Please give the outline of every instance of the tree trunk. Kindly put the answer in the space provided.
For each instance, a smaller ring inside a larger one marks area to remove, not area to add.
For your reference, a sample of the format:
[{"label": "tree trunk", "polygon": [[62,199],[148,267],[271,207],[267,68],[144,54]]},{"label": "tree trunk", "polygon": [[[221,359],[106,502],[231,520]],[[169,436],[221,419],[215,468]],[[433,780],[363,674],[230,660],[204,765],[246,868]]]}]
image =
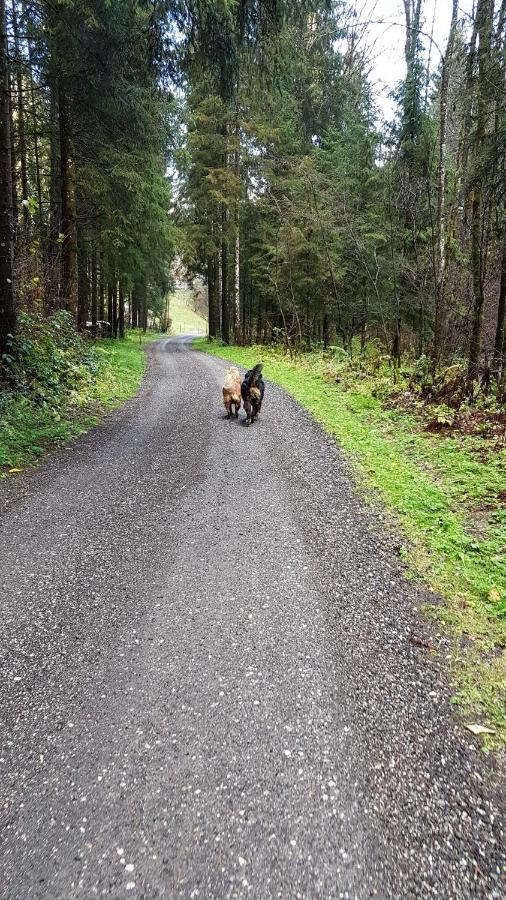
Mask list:
[{"label": "tree trunk", "polygon": [[98,321],[104,322],[105,318],[105,296],[106,282],[104,262],[102,252],[99,255],[99,273],[98,271],[99,279],[98,306]]},{"label": "tree trunk", "polygon": [[[506,367],[506,360],[504,355],[506,339],[505,319],[506,315],[506,216],[503,208],[502,239],[501,272],[496,329],[492,370],[498,382],[505,377]],[[499,96],[496,103],[495,131],[497,135],[501,129],[506,130],[506,112],[504,104],[504,95],[506,91],[506,0],[502,0],[497,25],[497,44],[500,51],[500,69],[501,75]]]},{"label": "tree trunk", "polygon": [[[228,210],[227,205],[224,201],[221,205],[221,336],[225,344],[230,343],[230,316],[229,293],[229,274],[228,270],[229,266],[228,253]],[[224,140],[223,166],[227,170],[228,162],[227,142],[228,136],[228,127],[227,122],[224,122],[222,132]]]},{"label": "tree trunk", "polygon": [[240,126],[239,103],[239,87],[237,86],[235,109],[235,138],[234,161],[234,170],[236,182],[235,188],[236,192],[234,207],[234,308],[234,339],[237,344],[241,344],[241,313],[240,290],[240,198],[239,194],[240,188]]},{"label": "tree trunk", "polygon": [[131,294],[130,301],[130,326],[132,329],[137,327],[136,322],[136,304],[135,291],[135,287],[134,287]]},{"label": "tree trunk", "polygon": [[230,329],[229,300],[228,285],[229,281],[228,274],[228,246],[227,223],[228,216],[226,204],[222,205],[222,232],[221,255],[221,305],[222,313],[221,317],[222,321],[221,335],[225,344],[230,343]]},{"label": "tree trunk", "polygon": [[85,234],[82,229],[78,229],[78,240],[77,244],[78,248],[78,307],[77,324],[79,329],[83,330],[86,326],[89,310],[89,293],[88,270],[88,243]]},{"label": "tree trunk", "polygon": [[92,334],[95,338],[97,334],[97,327],[98,295],[98,257],[96,244],[94,241],[93,245],[91,263],[91,312]]},{"label": "tree trunk", "polygon": [[11,152],[10,113],[10,91],[8,67],[8,53],[5,8],[5,0],[0,0],[0,354],[6,350],[9,335],[14,334],[16,329],[16,304],[14,284],[14,242]]},{"label": "tree trunk", "polygon": [[40,156],[38,134],[38,126],[36,108],[35,94],[33,84],[33,79],[31,79],[31,97],[32,119],[34,134],[34,152],[35,174],[37,196],[38,208],[38,214],[40,234],[41,240],[44,233],[44,218],[43,201],[41,177]]},{"label": "tree trunk", "polygon": [[249,345],[252,341],[253,327],[253,310],[254,294],[253,281],[250,277],[249,305],[248,308],[248,322],[246,334],[246,341]]},{"label": "tree trunk", "polygon": [[147,332],[148,322],[148,296],[147,283],[143,282],[142,288],[141,301],[141,326],[144,334]]},{"label": "tree trunk", "polygon": [[506,358],[506,330],[503,336],[502,355],[503,365],[498,387],[498,399],[500,403],[506,403],[506,366],[505,362]]},{"label": "tree trunk", "polygon": [[118,326],[119,322],[118,309],[118,285],[115,277],[113,281],[112,312],[112,326],[113,336],[116,340],[118,337]]},{"label": "tree trunk", "polygon": [[118,320],[119,326],[119,338],[124,340],[125,334],[125,299],[124,295],[123,286],[121,282],[119,284],[119,294],[118,298],[119,308]]},{"label": "tree trunk", "polygon": [[61,200],[61,231],[63,235],[62,254],[62,287],[64,307],[76,318],[78,305],[76,272],[77,252],[75,201],[74,196],[73,173],[71,161],[70,110],[68,93],[61,77],[59,83],[59,124],[60,146]]},{"label": "tree trunk", "polygon": [[261,290],[258,296],[258,310],[257,319],[256,338],[256,342],[260,344],[264,341],[265,315],[265,310],[263,296]]},{"label": "tree trunk", "polygon": [[167,333],[168,329],[170,312],[169,303],[169,295],[167,292],[164,299],[164,309],[163,318],[161,322],[161,327],[160,329],[162,333]]},{"label": "tree trunk", "polygon": [[219,280],[218,274],[219,264],[219,255],[215,250],[208,255],[207,265],[209,321],[209,336],[215,338],[219,332],[220,322],[220,313]]},{"label": "tree trunk", "polygon": [[392,356],[394,360],[396,366],[399,367],[401,362],[401,327],[402,323],[399,315],[396,319],[392,347]]},{"label": "tree trunk", "polygon": [[496,330],[494,346],[494,350],[493,371],[498,379],[506,368],[505,360],[503,356],[503,352],[505,337],[506,296],[506,227],[503,236],[503,241],[501,265],[501,273]]},{"label": "tree trunk", "polygon": [[23,236],[25,241],[27,241],[29,220],[28,199],[29,190],[28,186],[27,163],[27,151],[25,127],[24,95],[22,66],[20,55],[19,37],[16,4],[16,0],[12,0],[12,22],[14,41],[14,49],[16,60],[17,117],[18,145],[18,156],[21,168],[21,184],[23,219]]},{"label": "tree trunk", "polygon": [[[14,134],[14,129],[12,103],[9,103],[10,110],[9,121],[11,140],[11,174],[12,196],[13,235],[13,241],[14,247],[16,246],[18,218],[18,201],[16,177],[17,170],[16,161],[15,149],[12,137]],[[13,97],[14,91],[12,73],[9,73],[9,97]]]},{"label": "tree trunk", "polygon": [[109,281],[108,292],[108,308],[109,338],[114,336],[113,330],[114,308],[114,290],[113,283]]},{"label": "tree trunk", "polygon": [[132,291],[131,298],[131,327],[135,328],[139,327],[139,294],[138,285],[134,284]]},{"label": "tree trunk", "polygon": [[245,347],[248,342],[247,338],[250,307],[250,285],[248,279],[244,278],[241,288],[241,342]]},{"label": "tree trunk", "polygon": [[482,274],[482,217],[483,209],[481,185],[476,185],[473,194],[471,213],[471,244],[473,303],[472,325],[467,377],[471,394],[473,382],[478,378],[482,343],[484,303],[484,290]]},{"label": "tree trunk", "polygon": [[435,371],[439,363],[446,335],[446,309],[445,286],[446,264],[446,228],[445,205],[446,173],[446,150],[448,111],[448,95],[450,72],[457,25],[458,9],[458,0],[453,0],[451,24],[446,51],[443,58],[441,80],[440,97],[439,132],[439,154],[437,178],[437,261],[435,266],[436,290],[435,317],[433,351],[433,366]]},{"label": "tree trunk", "polygon": [[48,258],[49,266],[49,276],[46,297],[46,307],[48,311],[57,307],[62,294],[62,287],[60,281],[60,268],[61,246],[59,240],[59,235],[62,221],[61,200],[62,195],[61,184],[61,174],[59,140],[59,119],[57,95],[55,90],[51,88],[50,105],[50,143],[49,212]]},{"label": "tree trunk", "polygon": [[367,328],[368,306],[368,296],[366,291],[364,289],[364,293],[362,303],[361,328],[361,336],[360,340],[361,346],[361,354],[365,353],[365,349],[367,338]]},{"label": "tree trunk", "polygon": [[241,344],[241,297],[240,274],[240,243],[239,226],[237,221],[235,237],[234,258],[234,339],[236,344]]},{"label": "tree trunk", "polygon": [[[473,86],[475,79],[474,73],[477,41],[478,35],[478,19],[475,15],[472,32],[467,55],[465,85],[465,93],[466,101],[462,125],[462,133],[457,160],[457,171],[459,174],[459,184],[461,179],[468,171],[468,163],[470,148],[470,136],[472,132],[473,100],[472,96]],[[467,225],[467,205],[464,209],[464,225]]]},{"label": "tree trunk", "polygon": [[[28,39],[28,54],[31,114],[33,131],[34,149],[35,176],[38,206],[38,214],[40,234],[41,241],[44,234],[44,218],[41,174],[37,109],[34,85],[33,68],[34,64],[32,42]],[[26,19],[28,13],[26,0],[23,0],[22,8]]]},{"label": "tree trunk", "polygon": [[419,87],[418,61],[419,51],[420,23],[422,8],[422,0],[404,0],[406,31],[404,53],[407,70],[403,102],[402,141],[404,152],[407,157],[409,176],[411,180],[414,161],[414,152],[419,122]]},{"label": "tree trunk", "polygon": [[322,331],[323,347],[325,350],[328,348],[330,341],[330,317],[327,309],[324,313],[322,323]]},{"label": "tree trunk", "polygon": [[469,394],[473,393],[473,385],[478,377],[482,343],[484,304],[484,268],[483,184],[482,169],[486,122],[489,69],[491,61],[492,0],[479,0],[476,14],[479,41],[478,56],[477,105],[476,126],[473,150],[474,158],[472,178],[471,229],[471,246],[473,301],[472,327],[467,377]]}]

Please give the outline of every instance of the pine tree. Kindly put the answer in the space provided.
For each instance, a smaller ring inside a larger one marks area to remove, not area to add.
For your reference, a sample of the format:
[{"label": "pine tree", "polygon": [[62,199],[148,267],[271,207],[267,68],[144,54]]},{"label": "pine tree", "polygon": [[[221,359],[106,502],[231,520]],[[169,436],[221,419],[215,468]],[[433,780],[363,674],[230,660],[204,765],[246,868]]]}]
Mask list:
[{"label": "pine tree", "polygon": [[16,330],[16,300],[14,284],[14,236],[10,118],[10,88],[9,79],[5,0],[0,0],[0,355],[6,350],[9,338]]}]

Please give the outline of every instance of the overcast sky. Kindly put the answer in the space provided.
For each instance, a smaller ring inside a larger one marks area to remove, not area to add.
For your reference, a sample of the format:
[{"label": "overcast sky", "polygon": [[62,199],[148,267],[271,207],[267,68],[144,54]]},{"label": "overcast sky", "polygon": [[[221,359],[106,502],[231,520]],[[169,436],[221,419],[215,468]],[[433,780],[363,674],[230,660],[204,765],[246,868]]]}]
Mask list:
[{"label": "overcast sky", "polygon": [[[391,119],[394,107],[392,101],[388,99],[388,94],[405,75],[404,50],[404,9],[402,0],[355,0],[355,5],[361,22],[368,23],[363,39],[366,43],[371,61],[371,79],[382,118]],[[437,70],[440,60],[440,54],[446,46],[451,15],[452,4],[451,0],[424,0],[423,31],[433,35],[431,58],[432,71]],[[473,0],[459,0],[459,18],[467,22],[473,6]],[[427,38],[423,38],[427,54],[431,41]]]}]

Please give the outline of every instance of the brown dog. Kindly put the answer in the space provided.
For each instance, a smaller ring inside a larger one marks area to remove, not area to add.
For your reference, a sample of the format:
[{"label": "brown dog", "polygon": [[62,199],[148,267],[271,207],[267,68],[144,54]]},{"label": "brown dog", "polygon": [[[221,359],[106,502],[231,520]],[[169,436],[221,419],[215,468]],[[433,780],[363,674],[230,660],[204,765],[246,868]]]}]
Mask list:
[{"label": "brown dog", "polygon": [[239,371],[236,367],[230,367],[227,371],[223,388],[223,399],[225,407],[227,411],[227,418],[230,419],[233,412],[237,419],[239,410],[241,406],[241,377]]}]

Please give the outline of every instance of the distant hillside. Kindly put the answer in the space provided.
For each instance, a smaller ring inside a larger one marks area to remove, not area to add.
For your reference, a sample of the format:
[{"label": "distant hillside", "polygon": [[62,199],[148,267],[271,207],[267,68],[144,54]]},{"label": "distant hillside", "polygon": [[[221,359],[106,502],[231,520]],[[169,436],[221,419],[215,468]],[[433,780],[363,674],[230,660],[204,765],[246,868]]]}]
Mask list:
[{"label": "distant hillside", "polygon": [[182,334],[188,332],[198,332],[206,335],[208,326],[207,318],[198,311],[202,309],[203,304],[195,300],[194,291],[187,289],[185,290],[177,290],[170,296],[169,303],[169,314],[171,321],[171,333],[176,334]]}]

